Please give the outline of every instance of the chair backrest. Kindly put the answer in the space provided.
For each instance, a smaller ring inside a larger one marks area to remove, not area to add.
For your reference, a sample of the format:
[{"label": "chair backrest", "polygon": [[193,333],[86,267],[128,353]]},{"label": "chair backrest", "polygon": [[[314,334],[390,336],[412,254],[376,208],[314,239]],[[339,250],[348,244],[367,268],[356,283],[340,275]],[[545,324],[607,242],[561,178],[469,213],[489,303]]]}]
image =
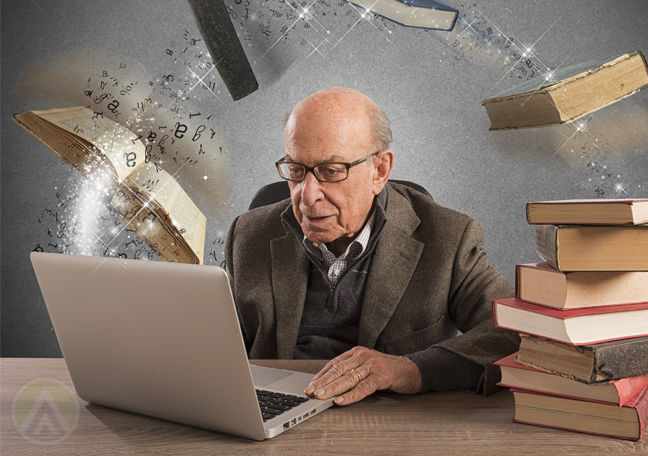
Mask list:
[{"label": "chair backrest", "polygon": [[[249,205],[248,210],[275,203],[290,197],[290,192],[288,182],[284,180],[284,181],[275,182],[264,186],[254,195]],[[412,182],[400,180],[389,180],[389,182],[405,185],[410,187],[431,198],[431,196],[423,186]]]}]

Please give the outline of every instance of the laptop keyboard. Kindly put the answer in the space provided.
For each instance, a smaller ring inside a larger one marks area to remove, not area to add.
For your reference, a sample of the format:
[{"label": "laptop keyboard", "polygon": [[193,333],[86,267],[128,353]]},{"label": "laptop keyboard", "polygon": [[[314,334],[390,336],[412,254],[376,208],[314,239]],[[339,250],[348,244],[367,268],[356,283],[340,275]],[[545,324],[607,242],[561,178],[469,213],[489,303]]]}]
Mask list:
[{"label": "laptop keyboard", "polygon": [[264,422],[269,420],[309,400],[308,398],[262,390],[257,389],[256,391]]}]

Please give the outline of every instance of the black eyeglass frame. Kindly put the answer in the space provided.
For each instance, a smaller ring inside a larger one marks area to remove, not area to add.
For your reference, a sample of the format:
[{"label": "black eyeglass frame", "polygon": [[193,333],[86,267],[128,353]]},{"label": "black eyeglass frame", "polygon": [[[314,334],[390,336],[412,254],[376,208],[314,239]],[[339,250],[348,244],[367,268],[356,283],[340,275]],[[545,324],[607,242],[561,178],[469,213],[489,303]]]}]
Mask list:
[{"label": "black eyeglass frame", "polygon": [[[308,167],[302,164],[294,162],[285,161],[282,159],[278,160],[275,164],[279,173],[280,177],[288,181],[295,182],[301,182],[305,179],[308,172],[311,171],[317,180],[324,183],[337,183],[348,179],[349,171],[350,168],[362,163],[375,156],[384,150],[384,149],[375,152],[369,155],[351,163],[338,162],[322,163],[316,165],[312,167]],[[336,181],[322,180],[315,171],[315,168],[324,165],[344,165],[346,168],[346,174],[344,178]],[[279,167],[284,164],[298,165],[303,167],[305,171],[301,179],[291,179],[284,176],[280,168]]]}]

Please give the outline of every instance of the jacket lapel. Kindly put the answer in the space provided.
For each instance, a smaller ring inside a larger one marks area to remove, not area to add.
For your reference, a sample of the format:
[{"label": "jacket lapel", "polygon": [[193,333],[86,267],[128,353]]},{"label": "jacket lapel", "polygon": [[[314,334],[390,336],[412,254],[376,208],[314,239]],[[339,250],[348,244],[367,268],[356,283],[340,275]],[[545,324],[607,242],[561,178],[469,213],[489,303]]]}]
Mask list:
[{"label": "jacket lapel", "polygon": [[286,229],[286,236],[272,240],[271,244],[273,293],[275,309],[278,359],[292,359],[300,325],[306,294],[310,262],[296,236],[283,222]]},{"label": "jacket lapel", "polygon": [[379,335],[387,324],[400,301],[411,280],[424,248],[424,244],[410,237],[421,221],[401,194],[388,187],[388,198],[386,212],[387,220],[376,248],[370,269],[365,291],[360,322],[358,345],[373,348]]}]

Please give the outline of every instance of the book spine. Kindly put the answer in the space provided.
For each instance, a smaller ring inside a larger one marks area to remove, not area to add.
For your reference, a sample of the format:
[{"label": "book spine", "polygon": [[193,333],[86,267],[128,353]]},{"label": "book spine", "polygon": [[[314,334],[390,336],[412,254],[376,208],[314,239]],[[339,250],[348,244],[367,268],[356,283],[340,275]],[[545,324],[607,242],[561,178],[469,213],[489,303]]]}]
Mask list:
[{"label": "book spine", "polygon": [[536,252],[540,258],[557,270],[559,270],[558,263],[558,248],[557,241],[558,227],[554,225],[536,225],[534,233],[535,246]]},{"label": "book spine", "polygon": [[627,403],[628,403],[636,396],[638,391],[641,392],[645,390],[648,385],[648,375],[644,374],[645,375],[634,376],[612,381],[617,391],[619,398],[619,405],[622,406]]},{"label": "book spine", "polygon": [[641,392],[636,395],[629,401],[625,405],[625,407],[630,407],[635,409],[637,413],[639,425],[639,440],[641,439],[646,429],[648,422],[648,387],[642,390]]},{"label": "book spine", "polygon": [[648,338],[638,338],[636,339],[628,339],[627,343],[610,345],[599,347],[593,346],[594,360],[594,370],[601,373],[610,378],[617,379],[639,375],[648,373],[648,345]]},{"label": "book spine", "polygon": [[519,265],[516,265],[515,273],[514,294],[514,295],[516,299],[520,299],[520,282],[521,278],[520,277],[521,273],[520,268],[521,270],[521,265],[517,264]]}]

